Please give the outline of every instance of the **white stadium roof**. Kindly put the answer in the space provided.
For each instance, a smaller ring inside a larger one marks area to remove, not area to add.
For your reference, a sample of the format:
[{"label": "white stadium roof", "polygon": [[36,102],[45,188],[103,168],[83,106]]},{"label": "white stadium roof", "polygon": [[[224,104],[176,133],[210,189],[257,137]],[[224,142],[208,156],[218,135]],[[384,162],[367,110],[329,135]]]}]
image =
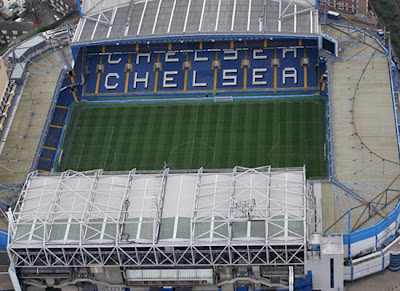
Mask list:
[{"label": "white stadium roof", "polygon": [[319,33],[318,14],[315,0],[195,0],[121,0],[107,1],[103,0],[97,1],[87,0],[82,3],[82,16],[74,38],[74,43],[82,44],[132,40],[135,41],[157,39],[171,37],[182,38],[186,36],[241,36],[245,37],[254,36],[315,36]]},{"label": "white stadium roof", "polygon": [[9,225],[9,232],[11,236],[11,248],[44,246],[69,245],[133,245],[204,245],[251,244],[291,245],[304,244],[307,233],[307,213],[310,208],[309,201],[310,190],[306,185],[305,168],[272,169],[268,166],[254,169],[236,167],[230,171],[207,172],[201,169],[196,172],[171,173],[166,169],[160,173],[139,173],[134,170],[123,173],[107,173],[100,170],[85,172],[66,171],[60,174],[48,175],[40,175],[36,172],[29,175]]}]

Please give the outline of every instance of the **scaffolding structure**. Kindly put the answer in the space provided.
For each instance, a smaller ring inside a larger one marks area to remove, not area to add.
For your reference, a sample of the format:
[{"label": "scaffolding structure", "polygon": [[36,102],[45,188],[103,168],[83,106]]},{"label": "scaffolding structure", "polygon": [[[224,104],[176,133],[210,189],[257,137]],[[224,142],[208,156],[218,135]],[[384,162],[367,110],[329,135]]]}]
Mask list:
[{"label": "scaffolding structure", "polygon": [[269,166],[251,169],[237,166],[231,171],[206,171],[201,168],[197,172],[171,173],[167,167],[160,173],[150,173],[133,170],[127,173],[107,173],[100,170],[85,172],[66,171],[60,174],[40,175],[36,172],[31,173],[27,179],[14,212],[9,214],[9,234],[11,242],[8,248],[9,256],[17,268],[32,267],[43,268],[62,267],[115,266],[135,266],[139,267],[172,266],[275,265],[304,265],[307,245],[313,218],[313,200],[310,186],[306,183],[305,168],[273,169]]}]

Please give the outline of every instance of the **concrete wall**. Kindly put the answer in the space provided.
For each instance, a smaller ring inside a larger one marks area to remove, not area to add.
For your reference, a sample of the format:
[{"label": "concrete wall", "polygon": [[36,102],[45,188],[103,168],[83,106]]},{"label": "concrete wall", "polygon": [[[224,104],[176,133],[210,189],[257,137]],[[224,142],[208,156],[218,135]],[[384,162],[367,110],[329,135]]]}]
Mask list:
[{"label": "concrete wall", "polygon": [[[307,262],[305,267],[307,271],[310,270],[312,271],[313,288],[322,290],[327,291],[331,290],[340,291],[344,290],[344,262],[343,255],[324,255],[322,253],[320,257],[315,257]],[[330,260],[332,257],[334,260],[334,285],[331,289],[330,280]]]},{"label": "concrete wall", "polygon": [[389,266],[390,262],[390,254],[399,254],[399,245],[400,238],[393,241],[385,248],[381,251],[375,252],[366,256],[357,259],[352,261],[352,265],[346,266],[344,268],[344,280],[348,281],[355,280],[359,279],[372,274],[382,271]]}]

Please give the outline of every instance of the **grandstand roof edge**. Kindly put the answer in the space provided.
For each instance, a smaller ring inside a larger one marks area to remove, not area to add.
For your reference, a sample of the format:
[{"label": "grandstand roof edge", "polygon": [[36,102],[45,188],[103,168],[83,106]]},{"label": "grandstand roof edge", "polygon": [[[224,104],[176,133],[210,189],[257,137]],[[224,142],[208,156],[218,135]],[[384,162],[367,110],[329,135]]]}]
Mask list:
[{"label": "grandstand roof edge", "polygon": [[236,35],[208,35],[204,35],[186,36],[172,36],[152,38],[151,37],[143,38],[118,39],[110,40],[102,40],[94,42],[85,42],[87,41],[79,42],[81,41],[71,43],[71,47],[74,48],[89,46],[116,44],[117,45],[121,43],[142,43],[146,42],[153,43],[178,42],[183,40],[198,41],[204,41],[223,40],[227,41],[234,40],[239,38],[248,40],[255,39],[308,39],[315,40],[319,39],[320,34],[306,35],[281,35],[269,34],[265,35],[259,34],[248,34],[244,35],[240,34]]}]

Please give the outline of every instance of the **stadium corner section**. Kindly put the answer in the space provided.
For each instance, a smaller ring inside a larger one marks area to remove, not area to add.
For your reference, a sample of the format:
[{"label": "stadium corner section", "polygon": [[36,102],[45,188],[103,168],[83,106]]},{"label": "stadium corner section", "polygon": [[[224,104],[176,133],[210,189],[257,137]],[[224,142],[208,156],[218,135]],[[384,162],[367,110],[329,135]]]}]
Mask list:
[{"label": "stadium corner section", "polygon": [[204,41],[181,43],[161,43],[149,44],[145,43],[72,47],[75,63],[74,69],[65,76],[57,101],[37,165],[38,171],[49,172],[53,170],[56,160],[61,158],[60,147],[71,105],[79,102],[108,101],[160,101],[168,98],[172,101],[192,100],[228,96],[233,99],[256,98],[280,98],[307,97],[324,96],[325,84],[323,77],[325,70],[325,61],[318,56],[318,40],[312,38],[296,39],[291,37],[290,38],[257,39],[208,42]]}]

